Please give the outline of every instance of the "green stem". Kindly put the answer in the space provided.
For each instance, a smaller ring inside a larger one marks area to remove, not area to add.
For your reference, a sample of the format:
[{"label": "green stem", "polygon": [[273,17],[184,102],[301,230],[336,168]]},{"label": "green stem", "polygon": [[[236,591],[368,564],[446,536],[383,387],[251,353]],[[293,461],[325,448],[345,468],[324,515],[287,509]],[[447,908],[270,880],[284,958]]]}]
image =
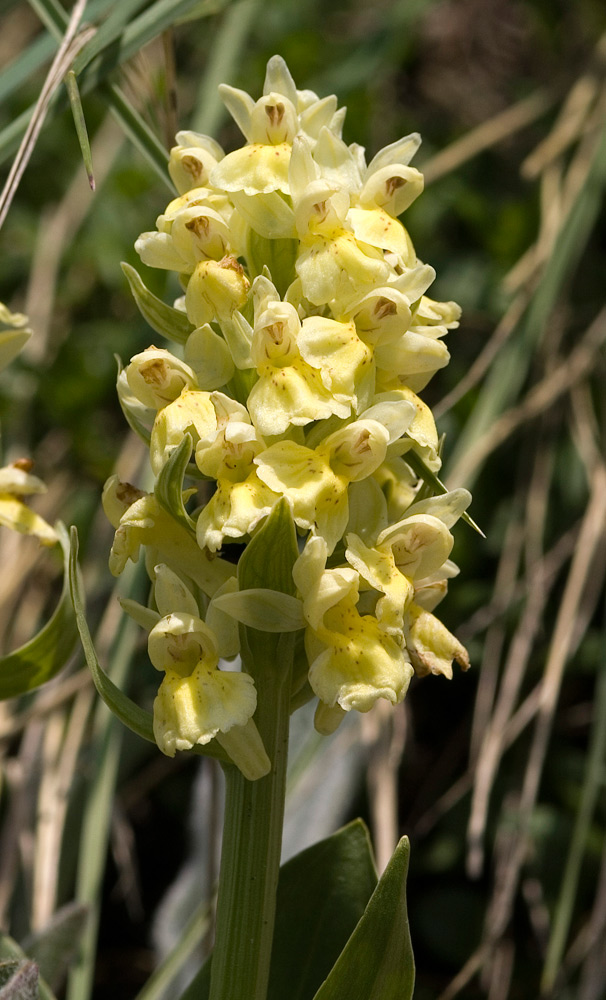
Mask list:
[{"label": "green stem", "polygon": [[269,976],[283,823],[293,645],[292,636],[273,637],[247,628],[247,648],[242,649],[245,666],[254,677],[258,695],[258,708],[255,721],[272,764],[272,769],[266,777],[250,783],[234,766],[226,766],[226,801],[216,926],[216,936],[211,972],[210,1000],[265,1000]]}]

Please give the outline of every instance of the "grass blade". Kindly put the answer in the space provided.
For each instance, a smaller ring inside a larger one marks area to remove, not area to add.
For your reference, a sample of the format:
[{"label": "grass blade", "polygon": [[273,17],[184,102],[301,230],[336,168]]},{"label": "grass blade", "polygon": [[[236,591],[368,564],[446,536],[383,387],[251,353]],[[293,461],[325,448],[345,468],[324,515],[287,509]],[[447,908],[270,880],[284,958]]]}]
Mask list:
[{"label": "grass blade", "polygon": [[66,74],[65,81],[77,135],[89,183],[91,190],[95,191],[95,183],[93,171],[92,157],[86,124],[76,77],[75,72],[71,70]]}]

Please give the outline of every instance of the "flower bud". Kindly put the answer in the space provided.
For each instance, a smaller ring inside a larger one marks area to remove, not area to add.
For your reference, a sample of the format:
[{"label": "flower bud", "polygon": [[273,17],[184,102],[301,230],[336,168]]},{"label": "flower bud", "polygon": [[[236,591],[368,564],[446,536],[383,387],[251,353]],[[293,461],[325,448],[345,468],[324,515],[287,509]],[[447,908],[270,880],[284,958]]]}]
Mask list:
[{"label": "flower bud", "polygon": [[246,301],[250,283],[236,257],[227,256],[219,261],[210,260],[202,262],[197,265],[188,283],[185,299],[186,308],[189,319],[198,328],[216,319],[229,319],[234,311],[242,308]]},{"label": "flower bud", "polygon": [[176,399],[184,389],[192,389],[197,387],[196,376],[191,368],[167,350],[159,349],[152,345],[146,350],[134,356],[125,371],[128,384],[134,396],[145,406],[157,410]]}]

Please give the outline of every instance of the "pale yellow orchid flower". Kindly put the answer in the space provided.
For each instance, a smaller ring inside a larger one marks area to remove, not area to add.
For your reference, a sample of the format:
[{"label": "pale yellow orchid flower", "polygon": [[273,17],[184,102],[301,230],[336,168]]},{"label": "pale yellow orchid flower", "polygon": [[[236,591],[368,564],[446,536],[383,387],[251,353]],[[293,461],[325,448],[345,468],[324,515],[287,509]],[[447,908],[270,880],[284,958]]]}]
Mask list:
[{"label": "pale yellow orchid flower", "polygon": [[305,637],[305,644],[309,662],[309,683],[321,702],[316,716],[316,727],[325,732],[330,731],[338,725],[344,713],[351,710],[368,711],[381,697],[395,704],[404,699],[413,671],[405,651],[381,626],[376,617],[360,614],[356,606],[359,594],[359,574],[352,568],[325,569],[328,546],[322,537],[312,535],[293,569],[293,578],[303,598],[304,615],[309,624]]},{"label": "pale yellow orchid flower", "polygon": [[470,667],[469,657],[465,648],[433,614],[415,604],[411,604],[407,610],[404,622],[406,645],[414,670],[420,677],[430,673],[443,675],[449,679],[453,676],[452,663],[456,660],[464,671]]},{"label": "pale yellow orchid flower", "polygon": [[268,772],[270,764],[252,717],[256,709],[257,697],[253,679],[245,672],[220,670],[218,645],[215,635],[201,619],[186,612],[173,612],[162,618],[151,630],[148,641],[148,652],[153,665],[166,673],[154,702],[154,736],[161,751],[172,758],[177,750],[187,750],[196,745],[206,745],[215,737],[246,777],[253,781]]},{"label": "pale yellow orchid flower", "polygon": [[39,515],[28,507],[23,497],[46,492],[46,485],[37,477],[29,473],[32,463],[28,460],[22,460],[0,469],[0,525],[8,527],[21,533],[37,537],[43,545],[52,546],[59,540],[54,529]]},{"label": "pale yellow orchid flower", "polygon": [[361,480],[372,474],[385,458],[389,434],[385,427],[374,420],[358,420],[331,434],[315,449],[289,441],[282,441],[272,445],[254,459],[260,479],[277,494],[285,496],[291,505],[295,522],[304,529],[314,528],[326,541],[330,553],[340,540],[347,525],[349,514],[347,492],[349,483]]}]

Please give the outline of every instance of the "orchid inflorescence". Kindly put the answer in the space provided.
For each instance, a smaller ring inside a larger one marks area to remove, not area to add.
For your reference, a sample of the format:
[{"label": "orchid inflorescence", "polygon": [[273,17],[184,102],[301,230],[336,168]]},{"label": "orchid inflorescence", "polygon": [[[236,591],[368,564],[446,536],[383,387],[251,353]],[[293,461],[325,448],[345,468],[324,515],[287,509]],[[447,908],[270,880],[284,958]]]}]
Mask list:
[{"label": "orchid inflorescence", "polygon": [[[385,147],[367,165],[362,147],[341,140],[345,108],[310,91],[298,91],[284,61],[276,55],[268,63],[263,96],[256,102],[245,92],[223,84],[221,95],[247,142],[227,155],[212,137],[181,131],[170,154],[169,173],[179,194],[157,219],[157,231],[141,234],[135,246],[144,264],[177,272],[185,294],[170,308],[150,293],[134,270],[125,265],[139,307],[155,329],[183,346],[178,354],[153,346],[133,357],[117,379],[120,401],[129,422],[147,441],[157,490],[146,494],[112,476],[105,488],[104,507],[116,530],[109,566],[116,575],[145,547],[146,567],[153,585],[150,608],[126,600],[123,607],[147,630],[150,661],[164,676],[154,706],[154,735],[166,755],[216,740],[249,778],[259,777],[270,767],[253,720],[257,696],[252,676],[238,667],[238,621],[275,632],[288,616],[304,636],[305,671],[297,676],[296,704],[317,696],[316,728],[331,733],[350,709],[366,712],[380,699],[401,703],[413,673],[452,676],[452,661],[469,666],[466,650],[432,613],[458,569],[449,558],[453,544],[452,528],[472,499],[465,489],[435,493],[440,446],[431,410],[417,395],[450,358],[442,337],[458,324],[459,306],[426,297],[436,272],[418,259],[407,230],[398,218],[423,191],[423,175],[409,164],[421,141],[416,133]],[[300,537],[300,554],[292,570],[296,596],[266,591],[239,596],[236,558],[281,501],[288,505]],[[180,469],[178,501],[167,505],[166,481]],[[184,471],[195,485],[183,490]]]}]

